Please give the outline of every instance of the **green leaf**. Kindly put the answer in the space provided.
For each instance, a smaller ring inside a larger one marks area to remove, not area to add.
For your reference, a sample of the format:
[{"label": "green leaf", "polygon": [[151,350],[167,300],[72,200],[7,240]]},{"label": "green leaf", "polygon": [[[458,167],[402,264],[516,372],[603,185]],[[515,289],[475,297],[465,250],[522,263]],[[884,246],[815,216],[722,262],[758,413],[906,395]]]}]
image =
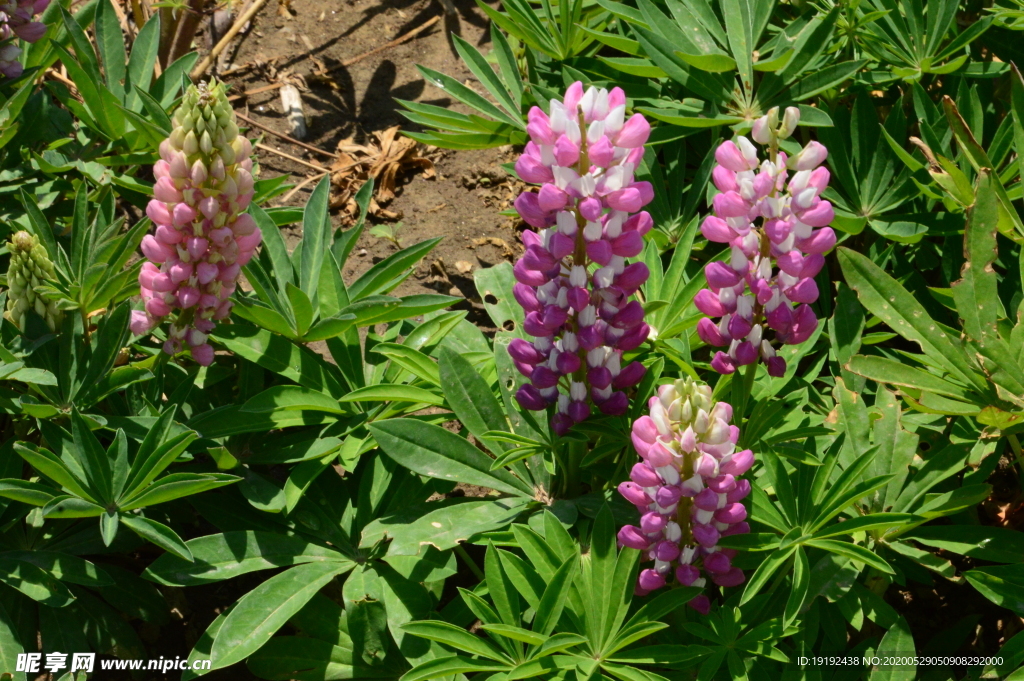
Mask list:
[{"label": "green leaf", "polygon": [[436,237],[415,244],[389,256],[372,267],[348,287],[350,300],[354,302],[371,295],[386,293],[400,282],[405,271],[416,264],[424,257],[441,241],[442,237]]},{"label": "green leaf", "polygon": [[0,581],[24,594],[35,601],[53,608],[61,608],[70,604],[76,599],[68,588],[38,566],[0,554]]},{"label": "green leaf", "polygon": [[261,647],[325,585],[338,575],[352,569],[354,563],[323,562],[306,564],[294,567],[265,581],[240,599],[223,623],[214,640],[210,656],[213,669],[220,669],[242,661]]},{"label": "green leaf", "polygon": [[143,574],[146,579],[170,586],[189,586],[212,583],[256,571],[313,562],[343,562],[347,560],[337,550],[311,543],[298,537],[262,531],[233,531],[191,539],[186,545],[193,558],[192,563],[171,554],[163,554],[147,568]]},{"label": "green leaf", "polygon": [[487,487],[515,495],[532,497],[534,492],[528,484],[504,470],[490,471],[491,459],[464,439],[440,427],[410,419],[391,419],[370,424],[369,429],[383,450],[398,463],[415,472],[425,476]]},{"label": "green leaf", "polygon": [[360,544],[361,548],[370,548],[382,540],[391,539],[388,556],[418,556],[425,546],[433,546],[443,552],[481,533],[505,528],[526,509],[530,501],[521,497],[483,501],[457,498],[415,506],[403,512],[374,520],[363,529]]},{"label": "green leaf", "polygon": [[956,553],[978,559],[1004,563],[1024,563],[1024,537],[1020,532],[1006,528],[971,525],[938,526],[918,527],[909,533],[906,538],[931,547],[952,551]]},{"label": "green leaf", "polygon": [[857,532],[897,526],[922,520],[910,514],[902,513],[876,513],[850,519],[839,523],[827,526],[819,530],[811,536],[815,539],[819,539],[842,535],[848,535]]},{"label": "green leaf", "polygon": [[140,536],[172,554],[189,561],[193,560],[193,556],[181,538],[170,528],[163,524],[150,519],[129,514],[122,514],[119,521]]},{"label": "green leaf", "polygon": [[390,360],[413,374],[417,377],[439,387],[441,386],[441,380],[438,365],[427,355],[413,348],[397,343],[378,343],[373,346],[372,351],[385,356]]},{"label": "green leaf", "polygon": [[439,359],[439,368],[440,384],[444,391],[445,397],[460,422],[496,456],[504,451],[504,447],[486,436],[488,431],[508,431],[508,423],[503,409],[494,396],[489,385],[463,356],[448,347],[442,347]]},{"label": "green leaf", "polygon": [[533,625],[534,631],[545,636],[551,635],[558,623],[572,587],[579,559],[575,556],[570,556],[558,569],[550,580],[542,596]]},{"label": "green leaf", "polygon": [[469,653],[502,663],[511,664],[511,660],[487,641],[470,633],[462,628],[444,621],[421,621],[410,622],[402,626],[403,631],[412,635],[448,645]]},{"label": "green leaf", "polygon": [[[916,657],[916,648],[912,634],[905,619],[901,616],[886,633],[879,644],[878,650],[885,656],[891,656],[897,658]],[[884,665],[879,664],[872,667],[868,681],[914,681],[917,677],[916,664]]]},{"label": "green leaf", "polygon": [[966,390],[960,386],[918,368],[886,358],[874,356],[853,355],[845,366],[847,370],[880,383],[917,389],[961,399],[969,399]]},{"label": "green leaf", "polygon": [[303,212],[303,237],[301,257],[298,270],[299,278],[299,288],[311,299],[315,299],[325,250],[328,246],[331,229],[328,210],[330,197],[330,176],[325,176],[317,185],[310,197]]},{"label": "green leaf", "polygon": [[432,391],[414,386],[399,384],[379,384],[353,390],[337,400],[342,403],[383,401],[384,402],[403,402],[420,403],[438,406],[444,405],[445,401],[441,396]]},{"label": "green leaf", "polygon": [[241,408],[242,412],[260,413],[303,410],[324,412],[342,415],[349,415],[353,412],[348,408],[341,405],[338,400],[319,391],[299,386],[282,385],[270,388],[249,399]]},{"label": "green leaf", "polygon": [[941,364],[956,377],[968,385],[975,385],[985,391],[984,380],[973,371],[958,340],[951,339],[931,318],[926,311],[906,289],[865,256],[846,248],[840,248],[838,252],[839,260],[848,283],[858,294],[863,305],[896,332],[905,338],[918,343],[927,355]]},{"label": "green leaf", "polygon": [[894,571],[887,562],[880,558],[874,553],[865,548],[855,544],[827,539],[815,539],[804,542],[809,546],[826,550],[839,555],[875,568],[888,574],[894,574]]},{"label": "green leaf", "polygon": [[500,664],[456,656],[441,657],[422,663],[401,677],[401,681],[425,681],[438,678],[448,678],[454,675],[475,673],[498,672],[508,669],[508,664]]},{"label": "green leaf", "polygon": [[107,455],[98,441],[89,428],[88,424],[75,409],[71,415],[72,434],[77,455],[77,459],[85,474],[90,491],[94,492],[96,501],[109,503],[113,501],[112,486],[112,474]]}]

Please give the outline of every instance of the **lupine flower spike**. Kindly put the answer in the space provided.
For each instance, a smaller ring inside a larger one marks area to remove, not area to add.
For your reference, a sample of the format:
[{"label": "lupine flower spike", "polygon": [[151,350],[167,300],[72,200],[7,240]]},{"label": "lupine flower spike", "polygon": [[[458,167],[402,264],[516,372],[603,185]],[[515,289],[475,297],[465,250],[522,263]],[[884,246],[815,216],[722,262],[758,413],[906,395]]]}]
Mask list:
[{"label": "lupine flower spike", "polygon": [[820,295],[814,278],[825,263],[823,255],[836,244],[836,235],[829,225],[835,216],[831,203],[819,197],[829,184],[830,172],[823,165],[828,149],[812,140],[792,159],[778,149],[778,140],[790,137],[799,120],[799,109],[790,106],[779,123],[777,107],[753,123],[753,141],[769,147],[769,158],[761,160],[753,143],[742,135],[721,144],[715,152],[717,164],[711,176],[720,193],[713,198],[714,214],[705,219],[700,230],[711,241],[730,244],[729,257],[706,265],[705,273],[709,288],[698,293],[694,303],[708,317],[700,321],[696,331],[706,344],[726,348],[716,353],[711,364],[718,373],[728,374],[761,358],[771,376],[783,376],[787,365],[778,355],[766,330],[771,329],[778,344],[798,344],[808,339],[819,323],[810,306]]},{"label": "lupine flower spike", "polygon": [[643,237],[654,225],[649,213],[639,210],[654,198],[651,183],[634,181],[634,169],[642,158],[651,127],[640,113],[625,120],[626,96],[620,88],[585,90],[579,81],[569,87],[562,101],[551,100],[549,116],[536,106],[528,113],[530,141],[515,167],[523,181],[541,185],[539,192],[523,192],[514,203],[523,220],[537,229],[523,233],[525,255],[514,265],[514,295],[526,312],[524,329],[535,341],[514,340],[508,348],[518,370],[532,381],[518,391],[516,398],[525,409],[540,410],[556,405],[551,427],[560,434],[587,418],[595,407],[604,414],[624,414],[629,404],[625,390],[639,382],[646,370],[638,361],[622,366],[622,354],[640,346],[649,334],[640,302],[630,299],[650,274],[644,263],[627,264],[627,260],[640,254],[644,246]]},{"label": "lupine flower spike", "polygon": [[22,51],[16,42],[19,38],[33,44],[44,36],[48,27],[42,22],[32,21],[34,15],[42,13],[50,4],[50,0],[0,0],[0,73],[10,78],[17,78],[23,74],[23,66],[19,60]]},{"label": "lupine flower spike", "polygon": [[228,316],[232,307],[231,295],[234,291],[241,267],[251,259],[262,236],[253,219],[245,212],[254,194],[252,147],[247,139],[240,135],[223,84],[190,86],[173,118],[174,129],[160,147],[161,160],[153,166],[157,181],[146,213],[155,225],[154,233],[145,237],[141,246],[147,260],[138,276],[145,310],[133,312],[131,328],[136,335],[144,335],[170,315],[178,312],[170,327],[163,351],[173,355],[188,346],[195,361],[209,366],[215,353],[206,340],[216,321]]},{"label": "lupine flower spike", "polygon": [[[640,526],[625,525],[618,534],[619,544],[643,551],[645,558],[655,564],[639,573],[636,595],[645,595],[672,582],[685,586],[705,586],[707,578],[721,587],[737,586],[746,579],[741,569],[731,564],[736,550],[717,547],[720,537],[750,532],[742,500],[750,493],[750,481],[738,478],[750,468],[755,458],[750,450],[736,451],[740,428],[729,423],[734,413],[729,403],[712,401],[712,388],[687,378],[660,387],[657,395],[649,399],[649,414],[635,420],[630,437],[641,460],[632,468],[630,481],[621,483],[618,491],[640,510]],[[707,596],[702,594],[691,601],[690,605],[706,615],[711,605]]]},{"label": "lupine flower spike", "polygon": [[63,314],[57,307],[55,301],[49,301],[34,290],[46,281],[53,281],[56,277],[54,266],[37,237],[25,231],[17,231],[7,245],[11,257],[7,277],[8,290],[7,308],[3,315],[20,329],[24,329],[24,316],[27,311],[32,310],[45,320],[51,331],[55,331],[62,321]]}]

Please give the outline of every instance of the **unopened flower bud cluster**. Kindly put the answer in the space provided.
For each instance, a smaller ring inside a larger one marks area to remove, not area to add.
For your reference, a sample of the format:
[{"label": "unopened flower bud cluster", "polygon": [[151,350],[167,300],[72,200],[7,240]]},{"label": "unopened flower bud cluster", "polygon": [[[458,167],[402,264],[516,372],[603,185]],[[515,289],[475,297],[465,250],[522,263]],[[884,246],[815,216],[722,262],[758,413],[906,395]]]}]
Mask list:
[{"label": "unopened flower bud cluster", "polygon": [[8,296],[4,316],[20,329],[24,329],[25,315],[30,309],[44,319],[51,331],[55,331],[60,324],[63,316],[55,301],[47,299],[35,291],[35,288],[56,278],[54,266],[37,237],[25,231],[17,231],[8,244],[10,260],[7,276]]}]

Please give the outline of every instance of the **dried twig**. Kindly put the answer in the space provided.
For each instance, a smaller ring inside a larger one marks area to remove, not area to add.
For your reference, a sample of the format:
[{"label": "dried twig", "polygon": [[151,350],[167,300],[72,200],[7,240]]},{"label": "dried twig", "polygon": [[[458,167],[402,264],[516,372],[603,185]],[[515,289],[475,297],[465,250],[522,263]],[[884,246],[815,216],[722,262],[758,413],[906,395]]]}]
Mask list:
[{"label": "dried twig", "polygon": [[261,129],[292,144],[333,159],[337,159],[337,154],[325,151],[316,147],[274,130],[237,111],[236,116],[249,124]]},{"label": "dried twig", "polygon": [[313,169],[321,173],[325,173],[329,172],[328,169],[301,159],[281,151],[260,143],[256,143],[255,147],[282,157]]},{"label": "dried twig", "polygon": [[213,48],[209,54],[194,68],[190,75],[192,80],[196,80],[203,76],[207,70],[220,54],[237,34],[257,13],[263,6],[267,0],[255,0],[245,13],[240,16]]},{"label": "dried twig", "polygon": [[295,194],[310,183],[321,179],[327,175],[327,173],[322,173],[320,174],[316,174],[308,177],[296,185],[280,200],[280,204],[283,205],[287,203]]},{"label": "dried twig", "polygon": [[425,23],[401,36],[383,45],[344,61],[338,66],[328,70],[333,71],[350,66],[362,60],[389,48],[396,46],[409,40],[433,25],[439,21],[441,17],[438,15],[426,21]]}]

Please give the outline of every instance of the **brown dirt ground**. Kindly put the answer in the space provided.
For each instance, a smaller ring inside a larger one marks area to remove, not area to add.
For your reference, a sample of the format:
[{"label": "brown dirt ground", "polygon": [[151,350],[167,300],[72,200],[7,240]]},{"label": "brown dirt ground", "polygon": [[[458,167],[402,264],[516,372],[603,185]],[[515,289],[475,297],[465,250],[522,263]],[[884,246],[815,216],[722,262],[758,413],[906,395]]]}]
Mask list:
[{"label": "brown dirt ground", "polygon": [[[471,0],[457,0],[458,16],[444,18],[409,41],[387,49],[344,68],[341,62],[374,49],[444,13],[436,0],[331,0],[291,0],[288,13],[270,1],[230,56],[234,66],[274,60],[274,69],[304,76],[309,90],[302,92],[308,127],[307,143],[333,153],[339,141],[350,139],[358,144],[373,142],[373,134],[397,125],[412,132],[420,128],[402,118],[394,97],[466,110],[442,91],[427,84],[415,66],[420,64],[450,75],[483,92],[452,46],[450,33],[456,33],[486,54],[490,50],[487,18]],[[436,236],[446,237],[397,291],[400,295],[435,292],[468,297],[465,306],[476,310],[475,321],[483,321],[472,283],[472,271],[512,258],[518,240],[511,220],[499,214],[514,195],[501,164],[513,159],[508,148],[474,151],[425,150],[435,164],[436,175],[431,180],[415,172],[400,176],[395,198],[383,207],[400,217],[389,220],[371,216],[370,223],[401,224],[397,234],[402,247]],[[289,132],[277,91],[255,94],[236,103],[236,108],[262,124],[282,132]],[[342,275],[349,281],[398,248],[389,241],[367,233],[362,236]],[[317,173],[312,169],[266,151],[258,152],[264,178],[286,173],[295,184]],[[256,68],[227,78],[236,93],[272,85],[267,68]],[[269,135],[263,143],[315,164],[330,164],[331,160]],[[282,205],[304,205],[315,183],[311,182]],[[300,225],[284,229],[290,245],[302,235]],[[316,77],[318,63],[331,71],[333,84]],[[334,220],[337,225],[349,223],[352,217],[336,210]]]}]

